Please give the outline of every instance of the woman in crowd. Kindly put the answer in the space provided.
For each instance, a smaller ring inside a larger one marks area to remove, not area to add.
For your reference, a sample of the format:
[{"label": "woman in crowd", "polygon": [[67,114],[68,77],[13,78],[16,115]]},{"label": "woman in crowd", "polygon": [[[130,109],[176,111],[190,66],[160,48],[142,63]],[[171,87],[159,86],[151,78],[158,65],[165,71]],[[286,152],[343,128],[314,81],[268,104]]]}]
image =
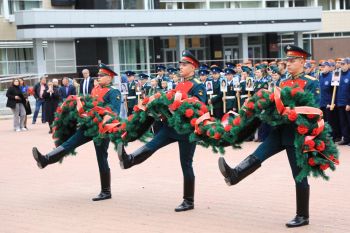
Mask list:
[{"label": "woman in crowd", "polygon": [[11,108],[12,111],[14,116],[13,121],[14,130],[17,132],[21,131],[25,131],[27,130],[25,127],[24,122],[26,114],[25,107],[24,109],[25,98],[20,88],[20,84],[19,79],[14,79],[11,86],[8,89],[6,95],[8,99],[7,102],[6,106],[10,108]]},{"label": "woman in crowd", "polygon": [[28,129],[27,126],[27,116],[32,114],[32,112],[30,104],[28,97],[29,97],[28,90],[29,87],[26,85],[25,84],[23,79],[21,78],[19,79],[20,87],[21,91],[25,99],[25,101],[24,105],[26,113],[24,121],[24,128]]},{"label": "woman in crowd", "polygon": [[52,81],[54,82],[49,82],[48,85],[47,89],[44,91],[43,96],[45,102],[44,107],[45,105],[45,118],[49,125],[50,131],[49,129],[49,133],[52,133],[52,124],[54,120],[54,114],[58,105],[60,101],[60,97],[57,84],[55,86],[54,83],[58,83],[58,81]]}]

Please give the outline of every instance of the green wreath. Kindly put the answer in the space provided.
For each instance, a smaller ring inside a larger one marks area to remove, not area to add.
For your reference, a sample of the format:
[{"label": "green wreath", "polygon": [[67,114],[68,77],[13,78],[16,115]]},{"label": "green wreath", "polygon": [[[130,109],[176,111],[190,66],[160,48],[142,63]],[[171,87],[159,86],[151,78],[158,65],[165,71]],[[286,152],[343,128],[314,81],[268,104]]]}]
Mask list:
[{"label": "green wreath", "polygon": [[190,98],[185,94],[174,90],[167,93],[157,93],[150,97],[146,97],[140,105],[136,105],[132,114],[126,119],[120,119],[108,106],[89,97],[70,96],[57,110],[53,126],[54,132],[53,136],[57,147],[73,135],[78,127],[83,127],[85,135],[91,137],[98,143],[104,138],[109,137],[115,148],[120,143],[126,144],[137,139],[145,139],[149,128],[155,120],[166,120],[168,125],[172,127],[180,134],[189,134],[189,139],[204,147],[212,147],[214,152],[224,153],[224,147],[231,146],[235,148],[240,148],[240,144],[257,129],[262,121],[272,126],[287,124],[294,124],[296,129],[294,143],[296,150],[297,164],[301,169],[296,180],[309,176],[328,178],[325,172],[328,168],[333,171],[339,163],[339,156],[338,151],[330,135],[331,130],[328,124],[323,122],[322,113],[316,106],[312,94],[298,87],[281,89],[277,88],[272,92],[263,89],[259,91],[245,102],[238,114],[226,114],[221,121],[210,116],[207,106],[194,97]]}]

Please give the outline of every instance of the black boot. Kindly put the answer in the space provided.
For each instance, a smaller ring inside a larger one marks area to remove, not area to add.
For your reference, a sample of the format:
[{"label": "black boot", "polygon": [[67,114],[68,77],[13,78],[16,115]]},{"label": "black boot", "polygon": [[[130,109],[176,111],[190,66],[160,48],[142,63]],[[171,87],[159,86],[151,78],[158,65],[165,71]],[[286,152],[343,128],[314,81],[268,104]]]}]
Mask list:
[{"label": "black boot", "polygon": [[47,165],[58,162],[59,161],[64,157],[67,152],[65,150],[62,146],[60,146],[56,148],[55,149],[44,156],[40,153],[36,147],[33,147],[32,152],[34,158],[37,162],[38,167],[42,169],[46,167]]},{"label": "black boot", "polygon": [[120,163],[120,167],[123,169],[127,169],[137,164],[139,164],[141,163],[151,156],[154,152],[147,147],[145,146],[143,146],[129,155],[126,152],[123,144],[118,144],[117,148],[118,156]]},{"label": "black boot", "polygon": [[98,201],[102,200],[111,199],[111,189],[110,185],[111,183],[110,172],[103,172],[105,173],[100,172],[100,173],[101,191],[99,195],[98,193],[98,196],[94,198],[91,199],[94,201]]},{"label": "black boot", "polygon": [[298,227],[306,225],[310,224],[309,223],[309,204],[310,188],[308,187],[300,187],[296,186],[296,200],[297,214],[294,219],[285,224],[289,228],[294,227]]},{"label": "black boot", "polygon": [[194,193],[195,185],[195,181],[194,179],[192,180],[184,180],[184,188],[183,193],[184,191],[183,199],[184,199],[182,203],[177,207],[175,208],[175,212],[187,211],[190,210],[194,209]]},{"label": "black boot", "polygon": [[226,183],[230,186],[236,184],[249,175],[259,168],[261,166],[261,162],[256,156],[252,155],[250,155],[245,159],[237,166],[233,169],[229,167],[229,166],[225,161],[223,157],[220,157],[218,162],[220,171],[225,178]]}]

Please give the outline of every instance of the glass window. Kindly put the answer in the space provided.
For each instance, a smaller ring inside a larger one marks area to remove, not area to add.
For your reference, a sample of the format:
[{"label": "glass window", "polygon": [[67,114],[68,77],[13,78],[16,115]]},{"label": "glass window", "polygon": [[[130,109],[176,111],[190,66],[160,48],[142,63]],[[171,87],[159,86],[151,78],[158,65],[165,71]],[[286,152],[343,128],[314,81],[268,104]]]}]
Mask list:
[{"label": "glass window", "polygon": [[279,1],[266,1],[266,7],[272,8],[275,7],[279,7]]},{"label": "glass window", "polygon": [[261,1],[241,1],[241,8],[257,8],[261,7]]},{"label": "glass window", "polygon": [[322,9],[325,11],[335,9],[335,0],[318,0],[318,6],[322,6]]},{"label": "glass window", "polygon": [[223,45],[226,46],[238,46],[239,44],[239,42],[238,37],[224,37],[223,40]]},{"label": "glass window", "polygon": [[2,48],[4,49],[0,49],[0,74],[2,75],[15,74],[34,73],[34,69],[33,50],[32,48]]},{"label": "glass window", "polygon": [[144,0],[124,0],[124,9],[142,9],[146,8],[144,6]]},{"label": "glass window", "polygon": [[121,7],[121,1],[123,0],[106,0],[106,9],[121,9],[122,5]]},{"label": "glass window", "polygon": [[29,10],[35,8],[41,8],[42,2],[41,0],[10,0],[8,1],[9,6],[9,10],[10,14],[14,14],[15,11],[24,10]]},{"label": "glass window", "polygon": [[137,72],[147,70],[146,41],[145,39],[132,39],[128,40],[119,40],[119,50],[120,66],[121,72],[123,72],[127,70],[131,70]]},{"label": "glass window", "polygon": [[18,61],[33,60],[33,49],[31,48],[8,48],[7,51],[7,60],[10,61]]},{"label": "glass window", "polygon": [[47,73],[68,73],[75,72],[76,70],[75,63],[76,65],[75,56],[75,46],[74,41],[48,41],[47,44],[47,48],[45,48],[45,56]]},{"label": "glass window", "polygon": [[227,7],[226,2],[210,2],[210,8],[213,9],[222,9]]},{"label": "glass window", "polygon": [[185,2],[184,5],[184,9],[200,9],[201,7],[201,3],[195,2]]}]

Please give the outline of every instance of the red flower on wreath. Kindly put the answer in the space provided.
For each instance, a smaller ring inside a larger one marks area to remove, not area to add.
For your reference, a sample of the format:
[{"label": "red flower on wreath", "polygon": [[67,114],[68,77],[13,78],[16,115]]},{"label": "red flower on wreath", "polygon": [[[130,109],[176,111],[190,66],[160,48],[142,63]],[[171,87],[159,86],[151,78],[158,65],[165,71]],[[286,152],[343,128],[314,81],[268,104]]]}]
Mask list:
[{"label": "red flower on wreath", "polygon": [[316,147],[317,150],[320,151],[324,151],[325,149],[325,144],[322,140]]},{"label": "red flower on wreath", "polygon": [[307,118],[312,119],[316,117],[317,116],[319,115],[313,114],[307,114],[307,116],[306,114]]},{"label": "red flower on wreath", "polygon": [[274,93],[271,93],[269,96],[269,100],[272,102],[274,102],[275,96],[274,98]]},{"label": "red flower on wreath", "polygon": [[302,88],[298,87],[294,88],[291,90],[291,96],[294,97],[297,93],[301,92],[305,92],[304,91]]},{"label": "red flower on wreath", "polygon": [[149,97],[145,97],[142,102],[143,105],[146,105],[149,101]]},{"label": "red flower on wreath", "polygon": [[316,136],[320,133],[320,129],[318,128],[314,128],[312,131],[311,135]]},{"label": "red flower on wreath", "polygon": [[225,131],[228,132],[232,129],[232,125],[226,125],[224,128]]},{"label": "red flower on wreath", "polygon": [[198,113],[199,116],[201,116],[205,113],[201,110],[199,110]]},{"label": "red flower on wreath", "polygon": [[297,119],[298,115],[295,110],[291,110],[288,115],[288,119],[293,122]]},{"label": "red flower on wreath", "polygon": [[238,117],[236,117],[233,121],[233,125],[238,126],[240,125],[241,121],[241,119],[239,115]]},{"label": "red flower on wreath", "polygon": [[248,118],[252,116],[254,114],[250,111],[248,111],[247,110],[246,115]]},{"label": "red flower on wreath", "polygon": [[72,100],[69,104],[70,107],[73,107],[74,106],[74,102]]},{"label": "red flower on wreath", "polygon": [[155,99],[160,98],[161,94],[162,93],[156,92],[158,93],[154,94],[154,98],[157,98]]},{"label": "red flower on wreath", "polygon": [[170,100],[174,97],[174,92],[170,91],[171,92],[167,92],[166,95],[167,99]]},{"label": "red flower on wreath", "polygon": [[214,139],[219,140],[221,138],[221,134],[217,132],[214,134]]},{"label": "red flower on wreath", "polygon": [[127,117],[129,118],[127,118],[129,122],[132,121],[132,120],[134,116],[133,114],[132,114]]},{"label": "red flower on wreath", "polygon": [[299,125],[297,128],[298,133],[302,135],[306,134],[307,132],[308,134],[308,129],[309,131],[308,127],[307,127],[304,125]]},{"label": "red flower on wreath", "polygon": [[251,101],[247,103],[247,108],[253,110],[254,108],[254,103]]},{"label": "red flower on wreath", "polygon": [[324,171],[325,170],[329,168],[329,164],[322,164],[321,166],[320,164],[320,169]]},{"label": "red flower on wreath", "polygon": [[187,118],[191,118],[193,116],[194,112],[192,109],[186,109],[185,114],[185,115]]},{"label": "red flower on wreath", "polygon": [[140,107],[139,109],[138,105],[136,105],[133,107],[133,111],[136,112],[140,111]]},{"label": "red flower on wreath", "polygon": [[192,120],[191,118],[190,124],[194,127],[196,124],[197,118],[193,118]]},{"label": "red flower on wreath", "polygon": [[92,102],[93,106],[97,106],[98,105],[98,101],[94,101]]},{"label": "red flower on wreath", "polygon": [[170,108],[170,110],[174,111],[178,109],[181,105],[182,104],[180,100],[177,100],[175,101],[171,104],[169,108]]},{"label": "red flower on wreath", "polygon": [[205,104],[201,104],[200,111],[202,111],[204,113],[208,112],[208,108],[207,107]]},{"label": "red flower on wreath", "polygon": [[257,93],[257,95],[259,98],[263,97],[262,89],[260,89]]},{"label": "red flower on wreath", "polygon": [[62,108],[61,107],[57,107],[56,112],[58,113],[62,113]]},{"label": "red flower on wreath", "polygon": [[309,158],[308,160],[308,164],[311,166],[315,166],[316,164],[314,158]]},{"label": "red flower on wreath", "polygon": [[121,130],[125,130],[126,128],[126,122],[123,122],[120,127]]},{"label": "red flower on wreath", "polygon": [[313,149],[315,146],[315,142],[312,140],[308,140],[305,142],[305,146],[306,145],[310,148],[308,149]]}]

